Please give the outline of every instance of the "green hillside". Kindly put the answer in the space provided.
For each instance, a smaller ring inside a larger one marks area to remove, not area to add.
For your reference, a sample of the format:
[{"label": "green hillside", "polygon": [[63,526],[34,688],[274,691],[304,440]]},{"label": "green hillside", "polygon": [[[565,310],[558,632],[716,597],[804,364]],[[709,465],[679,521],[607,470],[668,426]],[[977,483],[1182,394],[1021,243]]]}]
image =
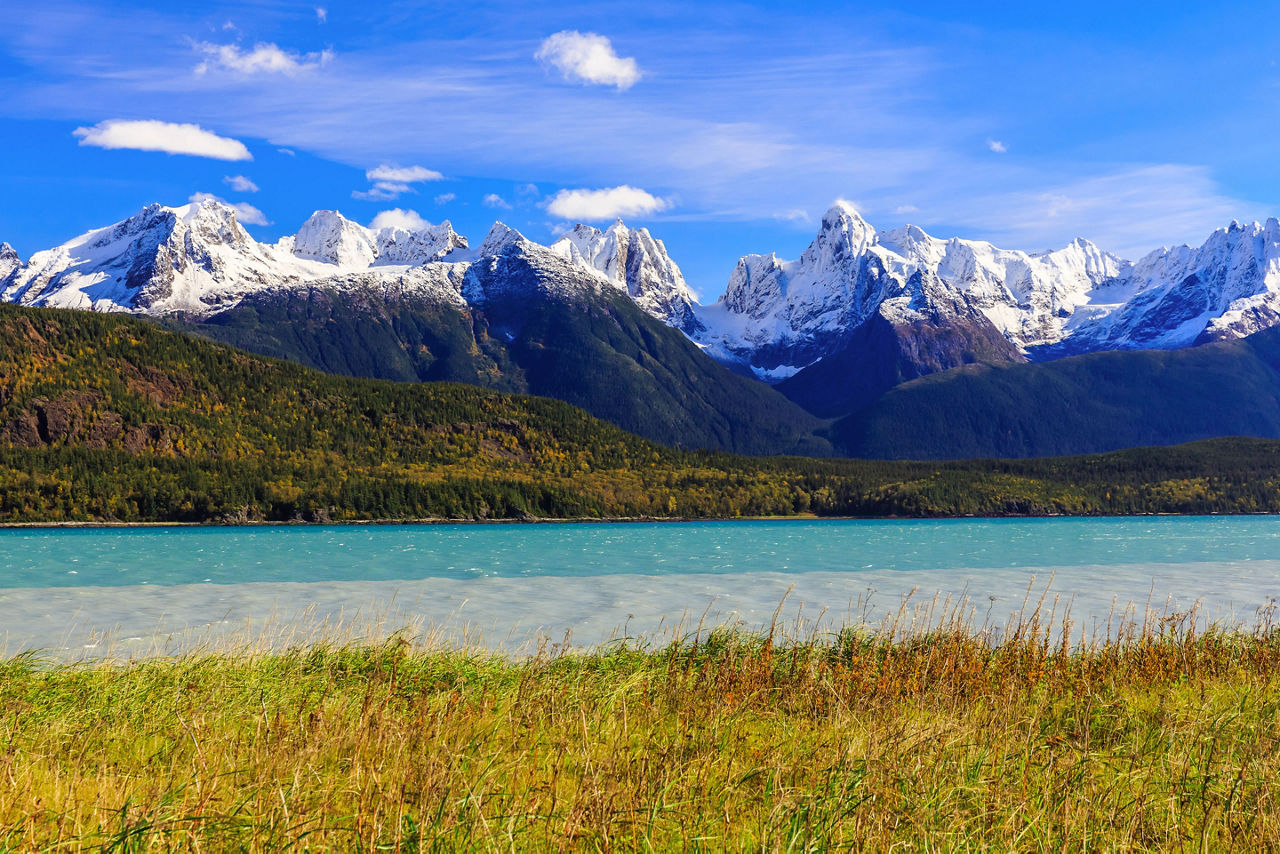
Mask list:
[{"label": "green hillside", "polygon": [[565,403],[446,383],[399,383],[327,375],[291,363],[258,357],[130,317],[0,306],[0,522],[161,521],[575,517],[724,517],[768,515],[907,515],[1181,512],[1280,512],[1280,442],[1232,440],[1067,459],[922,463],[747,457],[669,449],[626,433]]},{"label": "green hillside", "polygon": [[1032,364],[966,367],[918,379],[891,390],[862,411],[835,423],[829,433],[840,450],[854,457],[940,459],[987,456],[1024,457],[1087,453],[1148,445],[1168,445],[1227,435],[1280,438],[1280,328],[1262,331],[1246,339],[1214,343],[1181,350],[1106,352]]}]

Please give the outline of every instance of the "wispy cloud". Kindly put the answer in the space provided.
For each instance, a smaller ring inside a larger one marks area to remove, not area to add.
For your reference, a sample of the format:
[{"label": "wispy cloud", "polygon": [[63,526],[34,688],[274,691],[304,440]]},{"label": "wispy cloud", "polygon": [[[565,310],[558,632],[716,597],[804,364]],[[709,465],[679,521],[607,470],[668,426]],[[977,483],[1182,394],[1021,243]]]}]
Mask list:
[{"label": "wispy cloud", "polygon": [[80,141],[79,145],[113,149],[128,149],[189,155],[230,161],[253,160],[252,155],[244,144],[236,139],[220,136],[195,124],[166,122],[155,120],[107,120],[90,127],[78,127],[72,132]]},{"label": "wispy cloud", "polygon": [[416,192],[407,184],[395,182],[380,181],[375,183],[372,187],[366,190],[355,190],[351,192],[352,198],[370,201],[389,201],[394,200],[405,193]]},{"label": "wispy cloud", "polygon": [[410,184],[442,180],[444,176],[440,172],[419,166],[399,167],[384,164],[366,171],[366,178],[374,184],[371,188],[363,191],[357,190],[352,193],[353,198],[365,200],[385,201],[397,199],[401,194],[416,192]]},{"label": "wispy cloud", "polygon": [[1134,167],[1060,183],[1048,183],[1025,189],[982,193],[946,204],[937,214],[950,221],[965,223],[998,245],[1029,250],[1056,248],[1079,236],[1089,238],[1104,248],[1134,261],[1153,248],[1178,241],[1199,245],[1212,230],[1242,216],[1265,216],[1260,206],[1249,205],[1245,213],[1240,202],[1224,195],[1205,168],[1176,164],[1160,164]]},{"label": "wispy cloud", "polygon": [[[177,13],[140,9],[123,22],[92,6],[49,0],[62,14],[20,3],[0,38],[0,50],[31,71],[0,100],[0,115],[77,121],[83,115],[145,115],[219,128],[225,133],[351,165],[429,162],[447,174],[566,187],[658,187],[677,207],[663,212],[665,220],[750,221],[775,229],[778,212],[822,210],[835,194],[857,196],[872,222],[889,224],[905,213],[937,234],[979,237],[1014,248],[1047,248],[1081,235],[1126,253],[1172,241],[1197,241],[1222,222],[1272,213],[1240,193],[1274,196],[1272,190],[1228,190],[1206,163],[1225,147],[1212,140],[1182,147],[1137,124],[1055,141],[1052,153],[1031,141],[1049,125],[1075,128],[1094,106],[1054,112],[1061,104],[989,98],[965,101],[965,84],[984,44],[908,38],[868,16],[834,15],[817,27],[811,14],[735,5],[731,27],[726,10],[674,26],[639,17],[611,23],[609,51],[635,57],[642,81],[617,98],[617,76],[582,86],[547,85],[544,74],[530,72],[540,35],[571,23],[545,24],[547,11],[500,0],[502,27],[438,30],[436,18],[391,39],[377,33],[342,48],[341,56],[305,74],[236,73],[232,98],[222,74],[191,75],[190,20]],[[423,185],[372,179],[359,193],[391,200]],[[554,63],[551,51],[541,60],[553,75],[588,84],[592,65],[584,76]],[[1266,156],[1260,143],[1217,173],[1244,173],[1241,163]],[[1257,110],[1233,132],[1264,139]],[[247,10],[235,20],[250,39],[259,31]],[[1168,66],[1147,56],[1138,82]],[[1013,160],[987,147],[997,141],[1019,153]],[[1131,93],[1150,95],[1150,87],[1134,82]],[[1133,151],[1150,151],[1146,161],[1133,161]],[[1028,80],[1017,93],[1046,81]]]},{"label": "wispy cloud", "polygon": [[988,150],[994,153],[1001,154],[1007,153],[1008,149],[1007,145],[1002,141],[994,139],[989,139],[987,142],[987,146]]},{"label": "wispy cloud", "polygon": [[443,193],[435,196],[433,200],[436,205],[444,205],[456,200],[456,194],[452,193]]},{"label": "wispy cloud", "polygon": [[233,191],[244,193],[257,193],[260,189],[257,184],[247,177],[242,175],[224,176],[223,183],[227,184]]},{"label": "wispy cloud", "polygon": [[376,230],[386,228],[401,229],[411,231],[419,231],[432,225],[415,211],[410,209],[392,208],[378,213],[371,222],[369,228]]},{"label": "wispy cloud", "polygon": [[317,18],[317,22],[321,24],[327,23],[327,18],[328,12],[326,8],[317,6],[314,10]]},{"label": "wispy cloud", "polygon": [[774,214],[773,218],[779,221],[797,223],[810,223],[812,219],[806,210],[797,208],[783,211]]},{"label": "wispy cloud", "polygon": [[486,207],[509,210],[513,207],[503,197],[495,193],[491,193],[484,196],[483,203]]},{"label": "wispy cloud", "polygon": [[609,38],[593,33],[582,33],[575,30],[557,32],[544,40],[535,54],[535,58],[558,69],[566,80],[589,84],[613,86],[620,90],[628,89],[640,79],[641,72],[634,58],[624,58],[617,55]]},{"label": "wispy cloud", "polygon": [[567,220],[595,221],[650,214],[664,210],[670,206],[667,200],[655,196],[642,189],[623,185],[617,187],[593,190],[585,189],[561,190],[548,200],[546,210],[553,215]]},{"label": "wispy cloud", "polygon": [[333,54],[330,50],[304,54],[284,50],[274,43],[259,42],[250,50],[246,51],[236,44],[219,45],[201,41],[195,47],[209,58],[196,66],[195,70],[198,75],[207,74],[210,70],[219,68],[245,75],[262,74],[281,74],[291,76],[323,66],[333,59]]},{"label": "wispy cloud", "polygon": [[419,166],[403,167],[397,167],[382,165],[366,171],[366,178],[373,182],[384,181],[402,183],[412,183],[442,180],[444,176],[439,172]]},{"label": "wispy cloud", "polygon": [[210,193],[198,192],[190,196],[188,201],[192,203],[198,203],[208,200],[215,201],[227,205],[235,210],[237,220],[242,224],[267,226],[272,224],[261,210],[254,206],[247,203],[230,203],[220,197]]}]

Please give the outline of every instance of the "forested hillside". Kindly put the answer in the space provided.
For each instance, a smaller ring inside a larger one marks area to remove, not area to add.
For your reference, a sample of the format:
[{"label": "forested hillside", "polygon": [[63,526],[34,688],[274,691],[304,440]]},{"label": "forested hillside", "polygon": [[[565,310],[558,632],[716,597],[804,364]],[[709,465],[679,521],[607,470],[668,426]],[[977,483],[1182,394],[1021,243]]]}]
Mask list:
[{"label": "forested hillside", "polygon": [[1280,441],[1222,440],[1181,447],[1047,460],[914,463],[747,457],[670,449],[630,435],[565,403],[445,383],[397,383],[327,375],[159,328],[149,321],[113,315],[0,306],[0,522],[113,521],[203,521],[573,517],[724,517],[766,515],[919,515],[1280,511]]},{"label": "forested hillside", "polygon": [[914,380],[889,391],[865,409],[834,424],[829,433],[842,453],[861,457],[931,459],[990,456],[1027,457],[1098,452],[1149,445],[1165,445],[1231,435],[1280,438],[1280,329],[1268,329],[1243,339],[1211,343],[1179,350],[1120,351],[1082,355],[1044,363],[969,366]]}]

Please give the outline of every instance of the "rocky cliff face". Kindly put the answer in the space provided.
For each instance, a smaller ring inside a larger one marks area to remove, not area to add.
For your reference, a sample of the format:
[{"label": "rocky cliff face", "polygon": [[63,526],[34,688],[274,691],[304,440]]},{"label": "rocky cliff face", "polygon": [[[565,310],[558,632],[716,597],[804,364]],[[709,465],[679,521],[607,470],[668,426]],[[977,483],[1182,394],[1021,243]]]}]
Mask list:
[{"label": "rocky cliff face", "polygon": [[626,292],[638,305],[652,316],[687,333],[694,333],[700,327],[695,312],[696,301],[679,268],[670,257],[662,241],[654,239],[647,229],[630,229],[619,219],[604,231],[581,223],[550,246],[551,250],[568,260],[598,272],[620,289]]},{"label": "rocky cliff face", "polygon": [[[1036,255],[1000,249],[984,242],[935,239],[914,225],[880,234],[850,206],[840,202],[827,212],[815,240],[797,261],[782,261],[774,255],[743,257],[734,271],[723,299],[704,310],[705,343],[722,357],[742,361],[761,377],[775,381],[786,378],[834,352],[846,350],[846,338],[884,308],[881,318],[893,324],[900,311],[894,305],[913,306],[911,324],[972,326],[975,311],[1012,346],[995,348],[1017,354],[1035,345],[1059,341],[1067,333],[1066,321],[1093,289],[1128,270],[1127,263],[1082,239],[1061,250]],[[920,284],[908,284],[917,273],[927,274]]]}]

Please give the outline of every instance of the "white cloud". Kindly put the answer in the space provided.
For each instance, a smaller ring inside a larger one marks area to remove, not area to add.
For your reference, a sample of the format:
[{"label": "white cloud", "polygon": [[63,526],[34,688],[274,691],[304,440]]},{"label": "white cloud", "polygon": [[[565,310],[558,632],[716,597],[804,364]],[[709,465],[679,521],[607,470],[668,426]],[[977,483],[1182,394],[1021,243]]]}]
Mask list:
[{"label": "white cloud", "polygon": [[284,50],[274,43],[256,43],[252,50],[244,51],[237,44],[218,45],[202,41],[195,46],[210,58],[199,64],[195,70],[197,74],[205,74],[211,69],[211,65],[243,74],[271,73],[293,75],[318,68],[328,63],[333,57],[332,51],[326,50],[321,52],[303,54]]},{"label": "white cloud", "polygon": [[202,192],[198,192],[191,195],[188,201],[194,203],[210,200],[225,204],[233,208],[236,212],[238,221],[242,224],[267,226],[272,224],[261,210],[254,206],[246,203],[229,203],[224,199],[213,194]]},{"label": "white cloud", "polygon": [[384,164],[366,172],[366,176],[370,181],[380,182],[412,183],[442,180],[444,176],[439,172],[419,166],[403,167],[393,167]]},{"label": "white cloud", "polygon": [[540,191],[536,184],[530,183],[526,183],[516,187],[516,194],[523,196],[536,196],[540,195]]},{"label": "white cloud", "polygon": [[494,193],[490,193],[485,196],[482,203],[487,207],[505,209],[509,210],[513,207],[499,195]]},{"label": "white cloud", "polygon": [[421,230],[429,227],[430,223],[413,210],[397,208],[392,208],[378,213],[371,222],[369,227],[374,230],[380,230],[384,228],[390,228],[414,231]]},{"label": "white cloud", "polygon": [[988,148],[991,152],[999,154],[1007,153],[1008,149],[1007,145],[1002,141],[993,139],[989,139],[987,143]]},{"label": "white cloud", "polygon": [[260,189],[257,184],[247,177],[242,175],[224,176],[223,182],[231,187],[232,190],[243,193],[257,193]]},{"label": "white cloud", "polygon": [[799,223],[807,223],[811,222],[811,218],[806,210],[797,208],[779,212],[774,214],[773,218],[780,221]]},{"label": "white cloud", "polygon": [[896,214],[901,215],[914,213],[918,213],[920,210],[917,206],[910,204],[896,206],[893,211]]},{"label": "white cloud", "polygon": [[314,9],[318,23],[323,24],[327,22],[327,8],[318,6]]},{"label": "white cloud", "polygon": [[79,127],[72,133],[80,139],[80,146],[93,146],[108,149],[128,149],[183,154],[232,161],[253,159],[246,146],[238,140],[219,136],[194,124],[182,124],[151,120],[107,120],[90,127]]},{"label": "white cloud", "polygon": [[629,88],[640,79],[641,73],[634,58],[619,58],[608,38],[594,33],[581,33],[577,31],[562,31],[545,38],[534,57],[559,69],[566,79],[591,84],[615,86],[621,91]]},{"label": "white cloud", "polygon": [[[249,79],[272,84],[238,86],[234,97],[188,72],[196,60],[173,19],[142,11],[126,20],[97,10],[69,21],[41,12],[38,4],[17,4],[11,53],[40,73],[6,94],[4,108],[73,122],[80,116],[148,116],[184,122],[194,115],[206,126],[283,146],[343,164],[430,163],[443,172],[516,180],[542,175],[546,197],[560,187],[658,187],[670,206],[662,215],[716,223],[771,221],[773,214],[799,208],[819,214],[838,191],[857,195],[877,226],[908,218],[943,236],[960,235],[1023,250],[1061,246],[1080,235],[1128,256],[1163,243],[1201,242],[1216,225],[1275,214],[1275,202],[1252,202],[1246,193],[1267,194],[1237,178],[1226,180],[1199,123],[1190,138],[1122,122],[1093,129],[1087,156],[1022,150],[1016,159],[987,150],[996,128],[1012,154],[1022,113],[961,111],[948,95],[957,59],[953,53],[838,26],[813,41],[811,17],[759,12],[757,26],[723,33],[712,19],[677,28],[641,48],[620,40],[617,50],[653,65],[655,85],[634,85],[621,98],[603,89],[609,109],[584,109],[578,86],[547,84],[560,70],[527,62],[539,45],[520,29],[457,38],[442,32],[393,45],[383,42],[346,46],[324,70],[291,78],[269,74]],[[1182,143],[1207,158],[1189,180],[1156,182],[1131,173],[1157,164],[1099,160],[1141,150],[1172,150]],[[711,247],[690,264],[712,295],[741,250]],[[1231,138],[1266,138],[1257,110],[1239,112]],[[422,124],[405,116],[448,116],[448,133],[424,133]],[[448,187],[414,183],[419,208]],[[410,202],[369,202],[365,222],[379,210]],[[787,248],[758,237],[752,252]],[[907,217],[893,213],[905,200],[922,210]],[[923,113],[943,120],[921,124]]]},{"label": "white cloud", "polygon": [[291,149],[282,147],[277,149],[278,152],[287,156],[292,157],[296,157],[296,152]]},{"label": "white cloud", "polygon": [[352,198],[375,201],[390,201],[407,192],[416,192],[408,185],[400,182],[377,182],[368,190],[358,190],[352,191]]},{"label": "white cloud", "polygon": [[434,197],[434,203],[437,205],[445,205],[457,198],[455,193],[446,193],[445,194],[441,194]]},{"label": "white cloud", "polygon": [[394,200],[404,193],[416,192],[410,185],[414,183],[443,180],[444,176],[439,172],[419,166],[397,167],[384,164],[366,171],[366,178],[373,182],[373,186],[368,190],[352,192],[353,198],[365,200],[384,201]]},{"label": "white cloud", "polygon": [[656,197],[642,189],[623,185],[617,187],[594,190],[583,189],[561,190],[547,201],[546,209],[553,215],[564,219],[588,221],[649,214],[667,209],[671,205],[667,200]]}]

